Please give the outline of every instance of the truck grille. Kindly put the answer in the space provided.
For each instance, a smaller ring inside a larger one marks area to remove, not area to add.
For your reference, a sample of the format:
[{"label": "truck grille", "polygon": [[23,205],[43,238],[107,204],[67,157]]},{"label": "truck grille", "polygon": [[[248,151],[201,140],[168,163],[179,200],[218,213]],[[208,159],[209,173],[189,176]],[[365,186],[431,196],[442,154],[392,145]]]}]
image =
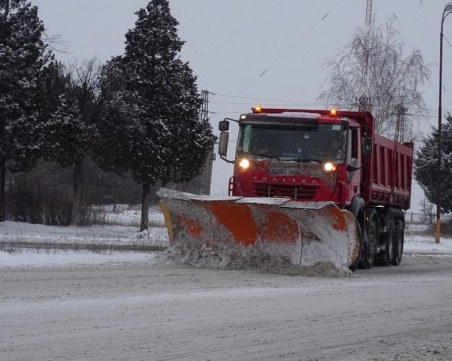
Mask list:
[{"label": "truck grille", "polygon": [[285,185],[263,184],[254,184],[254,190],[257,196],[262,197],[281,197],[290,198],[294,200],[309,200],[314,199],[318,188],[317,186],[293,186]]}]

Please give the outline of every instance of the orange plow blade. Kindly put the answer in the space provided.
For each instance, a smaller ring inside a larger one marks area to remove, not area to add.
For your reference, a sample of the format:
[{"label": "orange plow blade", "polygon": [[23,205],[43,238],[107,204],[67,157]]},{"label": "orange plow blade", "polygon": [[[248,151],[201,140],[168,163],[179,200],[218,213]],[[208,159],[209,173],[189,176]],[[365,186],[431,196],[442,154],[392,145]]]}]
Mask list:
[{"label": "orange plow blade", "polygon": [[302,266],[311,266],[321,262],[330,262],[337,267],[349,267],[355,264],[359,255],[360,241],[354,217],[350,212],[339,209],[334,203],[328,202],[303,203],[280,198],[253,198],[202,196],[161,188],[158,193],[161,199],[160,205],[163,211],[171,245],[181,244],[189,248],[206,247],[219,250],[255,247],[265,254],[290,260],[292,264]]}]

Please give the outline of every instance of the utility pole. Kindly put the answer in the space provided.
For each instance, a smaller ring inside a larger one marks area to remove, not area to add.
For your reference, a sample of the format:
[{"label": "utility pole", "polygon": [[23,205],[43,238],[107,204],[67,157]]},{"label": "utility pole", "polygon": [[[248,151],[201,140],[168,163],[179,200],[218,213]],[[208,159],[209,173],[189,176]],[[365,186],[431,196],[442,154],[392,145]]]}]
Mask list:
[{"label": "utility pole", "polygon": [[373,1],[371,0],[367,0],[366,12],[366,16],[365,21],[366,26],[370,27],[372,24],[372,9]]},{"label": "utility pole", "polygon": [[438,122],[438,145],[437,168],[437,192],[436,213],[435,236],[435,242],[440,244],[441,232],[441,216],[442,178],[441,174],[442,154],[442,81],[443,39],[444,35],[443,32],[443,28],[444,22],[447,16],[452,13],[452,2],[449,2],[444,8],[441,21],[440,42],[439,74],[439,91]]},{"label": "utility pole", "polygon": [[200,111],[199,118],[202,121],[207,121],[208,119],[208,111],[209,95],[209,91],[205,90],[202,90],[201,93],[202,103]]},{"label": "utility pole", "polygon": [[396,121],[395,138],[395,142],[397,142],[402,143],[404,139],[405,127],[404,129],[405,121],[405,115],[407,111],[407,108],[402,105],[404,104],[398,104],[396,107],[396,115],[397,119]]},{"label": "utility pole", "polygon": [[[215,160],[214,146],[212,143],[212,147],[208,154],[205,163],[204,169],[202,175],[202,184],[201,188],[199,192],[201,194],[210,194],[211,185],[212,177],[213,161]],[[200,121],[205,122],[209,121],[209,91],[205,90],[202,90],[201,93],[202,102],[199,117]]]},{"label": "utility pole", "polygon": [[[369,48],[370,44],[364,44],[365,48],[363,70],[363,74],[364,94],[360,97],[359,101],[360,105],[360,110],[366,110],[371,111],[368,107],[370,105],[369,86],[368,74],[369,72],[369,64],[370,50]],[[365,23],[368,36],[368,38],[372,27],[372,0],[367,0],[366,13]],[[364,98],[367,105],[363,107],[363,102]]]}]

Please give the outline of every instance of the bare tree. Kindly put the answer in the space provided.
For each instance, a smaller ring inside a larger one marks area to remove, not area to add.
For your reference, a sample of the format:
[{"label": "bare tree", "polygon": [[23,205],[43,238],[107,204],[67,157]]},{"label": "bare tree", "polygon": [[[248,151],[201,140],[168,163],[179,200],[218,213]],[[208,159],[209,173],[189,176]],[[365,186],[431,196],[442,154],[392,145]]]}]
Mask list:
[{"label": "bare tree", "polygon": [[429,202],[425,197],[419,204],[421,207],[421,221],[425,224],[433,224],[434,213],[433,212],[433,204]]},{"label": "bare tree", "polygon": [[68,82],[66,90],[60,98],[60,103],[57,109],[52,115],[46,125],[46,150],[43,158],[58,162],[62,167],[74,166],[73,179],[73,199],[71,225],[77,225],[80,207],[83,167],[85,160],[92,155],[92,148],[97,136],[97,129],[96,122],[98,117],[97,92],[98,78],[101,66],[95,57],[80,64],[76,63],[68,68],[66,76]]},{"label": "bare tree", "polygon": [[[429,77],[428,67],[424,65],[423,56],[418,49],[414,49],[407,57],[403,57],[403,43],[400,39],[399,34],[393,27],[392,20],[383,27],[377,27],[373,26],[358,30],[351,40],[337,56],[327,60],[327,67],[330,71],[324,83],[329,84],[327,89],[322,91],[318,99],[330,105],[348,109],[355,109],[368,110],[372,112],[377,121],[377,133],[389,136],[394,136],[397,130],[397,121],[402,119],[404,123],[401,128],[404,134],[399,138],[412,137],[414,121],[419,120],[425,113],[425,105],[419,88]],[[410,110],[408,115],[400,117],[400,107]]]}]

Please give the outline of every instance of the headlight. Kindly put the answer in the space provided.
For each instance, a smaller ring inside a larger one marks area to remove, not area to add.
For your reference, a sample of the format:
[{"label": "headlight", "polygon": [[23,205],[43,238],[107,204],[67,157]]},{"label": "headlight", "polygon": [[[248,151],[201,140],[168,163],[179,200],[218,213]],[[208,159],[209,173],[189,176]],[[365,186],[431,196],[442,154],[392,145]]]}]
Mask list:
[{"label": "headlight", "polygon": [[249,168],[250,166],[250,161],[248,159],[244,158],[240,160],[238,164],[241,169],[245,170]]},{"label": "headlight", "polygon": [[336,165],[334,163],[330,162],[326,162],[323,167],[324,169],[324,171],[328,172],[332,172],[336,170]]}]

